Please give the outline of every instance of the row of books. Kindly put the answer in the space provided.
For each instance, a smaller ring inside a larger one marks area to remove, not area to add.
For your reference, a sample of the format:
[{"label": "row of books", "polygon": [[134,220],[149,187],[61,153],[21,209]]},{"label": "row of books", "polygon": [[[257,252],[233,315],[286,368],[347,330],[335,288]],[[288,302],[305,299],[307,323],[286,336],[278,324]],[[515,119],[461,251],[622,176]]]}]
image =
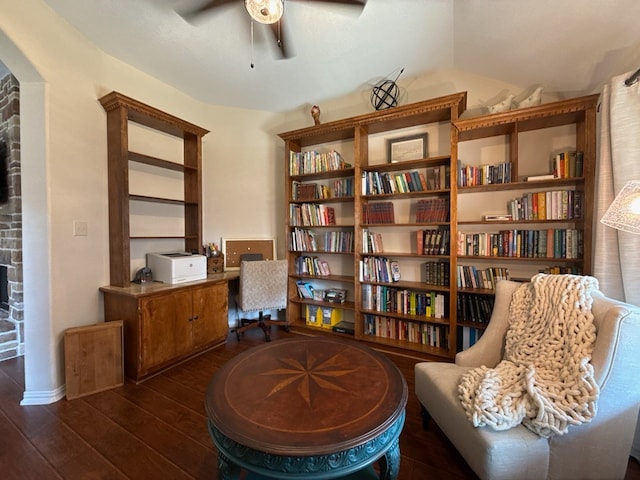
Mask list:
[{"label": "row of books", "polygon": [[393,224],[395,221],[394,206],[393,202],[373,202],[371,203],[364,203],[362,206],[362,224]]},{"label": "row of books", "polygon": [[448,198],[442,197],[431,197],[433,198],[419,200],[416,204],[416,223],[426,223],[447,222],[449,217],[449,202]]},{"label": "row of books", "polygon": [[384,249],[383,244],[382,234],[378,232],[372,232],[366,229],[363,229],[363,253],[383,253]]},{"label": "row of books", "polygon": [[439,165],[441,166],[428,167],[425,171],[426,174],[427,188],[426,190],[442,190],[450,188],[450,165]]},{"label": "row of books", "polygon": [[362,308],[366,310],[407,315],[428,317],[443,318],[448,316],[448,303],[446,294],[433,291],[416,291],[382,285],[376,285],[364,284],[361,291],[362,297]]},{"label": "row of books", "polygon": [[542,230],[502,230],[497,233],[472,233],[458,232],[457,241],[457,254],[461,256],[481,256],[531,258],[550,258],[579,259],[583,257],[583,231],[576,229],[544,229]]},{"label": "row of books", "polygon": [[422,282],[433,285],[444,286],[448,286],[450,281],[450,269],[449,262],[443,262],[424,262],[422,270]]},{"label": "row of books", "polygon": [[318,236],[322,242],[319,246],[315,231],[301,228],[294,228],[290,235],[290,251],[299,252],[316,252],[318,251],[329,252],[352,253],[354,247],[353,232],[349,231],[327,231]]},{"label": "row of books", "polygon": [[292,181],[292,201],[307,201],[320,200],[332,198],[354,197],[353,181],[353,177],[334,180],[331,186],[324,184]]},{"label": "row of books", "polygon": [[556,220],[579,219],[583,217],[583,192],[572,190],[553,190],[528,193],[519,198],[514,199],[509,202],[508,209],[514,220]]},{"label": "row of books", "polygon": [[363,195],[373,195],[403,193],[423,191],[427,189],[426,179],[422,173],[416,170],[411,171],[396,173],[369,171],[362,173],[362,191]]},{"label": "row of books", "polygon": [[374,195],[419,192],[445,189],[449,188],[450,167],[446,165],[431,167],[426,168],[424,173],[415,169],[410,171],[391,173],[387,172],[367,171],[362,173],[362,191],[364,195]]},{"label": "row of books", "polygon": [[297,201],[308,201],[331,198],[332,194],[330,188],[326,185],[315,183],[308,183],[293,181],[292,184],[292,200]]},{"label": "row of books", "polygon": [[539,273],[552,274],[569,274],[582,275],[582,269],[578,266],[574,265],[568,266],[560,266],[554,265],[556,266],[548,266],[538,270]]},{"label": "row of books", "polygon": [[368,314],[364,316],[364,334],[367,335],[410,342],[440,348],[448,348],[449,331],[447,326],[416,322],[407,321],[398,319]]},{"label": "row of books", "polygon": [[318,251],[318,246],[316,240],[314,231],[300,228],[294,228],[294,230],[290,233],[289,250],[293,252],[311,252]]},{"label": "row of books", "polygon": [[298,275],[323,276],[327,276],[331,275],[330,265],[326,260],[320,259],[316,256],[308,256],[302,255],[295,258],[295,273]]},{"label": "row of books", "polygon": [[480,338],[485,330],[480,328],[476,328],[464,326],[458,327],[457,344],[457,351],[462,351],[467,349],[475,344]]},{"label": "row of books", "polygon": [[397,261],[392,260],[386,257],[380,256],[365,256],[359,263],[359,280],[362,282],[389,282],[398,281],[400,278],[400,273]]},{"label": "row of books", "polygon": [[495,296],[491,295],[483,295],[464,293],[458,293],[456,300],[457,318],[459,322],[469,322],[487,325],[490,321],[493,309]]},{"label": "row of books", "polygon": [[346,162],[337,151],[333,150],[326,152],[321,153],[316,151],[296,152],[290,151],[289,169],[290,175],[300,175],[317,173],[338,170],[352,167],[352,165]]},{"label": "row of books", "polygon": [[497,282],[501,280],[510,280],[510,276],[509,269],[505,267],[490,267],[482,269],[472,265],[457,265],[457,284],[458,288],[474,288],[495,290]]},{"label": "row of books", "polygon": [[416,241],[417,253],[420,255],[448,255],[450,251],[450,230],[447,228],[439,228],[437,229],[432,229],[420,230],[416,232]]},{"label": "row of books", "polygon": [[583,170],[584,160],[582,151],[565,151],[555,155],[553,159],[553,173],[556,178],[574,178],[583,176]]},{"label": "row of books", "polygon": [[317,226],[336,225],[335,208],[320,204],[304,203],[302,204],[290,204],[290,225],[295,226]]},{"label": "row of books", "polygon": [[344,178],[333,180],[333,194],[335,198],[352,197],[355,195],[354,186],[354,181],[353,177]]},{"label": "row of books", "polygon": [[324,251],[329,252],[352,253],[354,250],[354,235],[352,231],[327,231],[322,234]]},{"label": "row of books", "polygon": [[312,283],[302,280],[298,280],[296,283],[298,294],[300,298],[309,299],[314,299],[313,293],[315,289]]},{"label": "row of books", "polygon": [[511,183],[511,162],[497,163],[499,164],[478,166],[466,165],[460,165],[459,168],[458,186],[464,187],[493,184],[500,184]]}]

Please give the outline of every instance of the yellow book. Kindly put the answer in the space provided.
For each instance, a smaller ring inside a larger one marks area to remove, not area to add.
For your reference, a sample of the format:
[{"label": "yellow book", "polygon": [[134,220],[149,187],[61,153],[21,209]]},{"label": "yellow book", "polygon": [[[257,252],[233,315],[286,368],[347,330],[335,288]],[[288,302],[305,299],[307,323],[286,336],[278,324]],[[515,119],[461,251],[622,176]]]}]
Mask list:
[{"label": "yellow book", "polygon": [[538,219],[541,220],[546,220],[546,192],[539,192],[537,193],[538,199]]}]

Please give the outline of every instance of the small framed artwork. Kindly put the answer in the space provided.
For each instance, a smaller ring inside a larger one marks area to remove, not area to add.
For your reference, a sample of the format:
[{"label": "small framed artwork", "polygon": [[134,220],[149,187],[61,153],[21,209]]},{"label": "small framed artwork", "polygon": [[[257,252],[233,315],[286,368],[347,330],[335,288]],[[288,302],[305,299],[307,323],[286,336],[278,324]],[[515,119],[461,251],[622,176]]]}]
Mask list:
[{"label": "small framed artwork", "polygon": [[387,140],[387,157],[388,163],[393,163],[405,161],[422,159],[426,157],[427,153],[427,133],[422,133],[420,134],[390,139]]}]

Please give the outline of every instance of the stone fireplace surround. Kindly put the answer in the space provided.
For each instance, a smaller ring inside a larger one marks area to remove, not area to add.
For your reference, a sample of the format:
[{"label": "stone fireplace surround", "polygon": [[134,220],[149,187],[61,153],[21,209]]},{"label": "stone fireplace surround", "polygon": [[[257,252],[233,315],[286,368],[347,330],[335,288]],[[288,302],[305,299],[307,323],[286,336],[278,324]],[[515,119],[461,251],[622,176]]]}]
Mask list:
[{"label": "stone fireplace surround", "polygon": [[0,205],[0,265],[7,266],[8,310],[0,309],[0,360],[16,357],[24,354],[24,310],[22,272],[22,226],[20,160],[19,82],[12,74],[6,74],[0,81],[0,140],[6,144],[7,150],[8,187],[9,199],[7,203]]}]

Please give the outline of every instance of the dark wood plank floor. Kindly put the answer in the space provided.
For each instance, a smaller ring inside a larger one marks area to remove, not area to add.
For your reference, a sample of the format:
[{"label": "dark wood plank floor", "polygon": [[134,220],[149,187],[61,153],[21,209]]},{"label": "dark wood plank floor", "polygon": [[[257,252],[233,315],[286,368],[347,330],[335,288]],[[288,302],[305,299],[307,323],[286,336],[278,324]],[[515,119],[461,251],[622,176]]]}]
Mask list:
[{"label": "dark wood plank floor", "polygon": [[[0,474],[4,480],[95,479],[216,479],[217,453],[208,435],[204,410],[204,392],[211,377],[218,367],[241,351],[263,342],[262,333],[257,329],[247,333],[239,344],[232,334],[228,343],[139,384],[127,383],[122,387],[70,401],[64,400],[48,406],[20,406],[24,382],[23,358],[8,360],[0,363]],[[427,431],[422,430],[418,402],[413,393],[413,367],[416,360],[405,356],[389,355],[406,377],[410,392],[406,422],[401,438],[401,458],[400,480],[467,479],[477,478],[433,422]],[[640,480],[640,465],[631,459],[625,480]],[[271,336],[275,339],[292,335],[274,330]]]}]

